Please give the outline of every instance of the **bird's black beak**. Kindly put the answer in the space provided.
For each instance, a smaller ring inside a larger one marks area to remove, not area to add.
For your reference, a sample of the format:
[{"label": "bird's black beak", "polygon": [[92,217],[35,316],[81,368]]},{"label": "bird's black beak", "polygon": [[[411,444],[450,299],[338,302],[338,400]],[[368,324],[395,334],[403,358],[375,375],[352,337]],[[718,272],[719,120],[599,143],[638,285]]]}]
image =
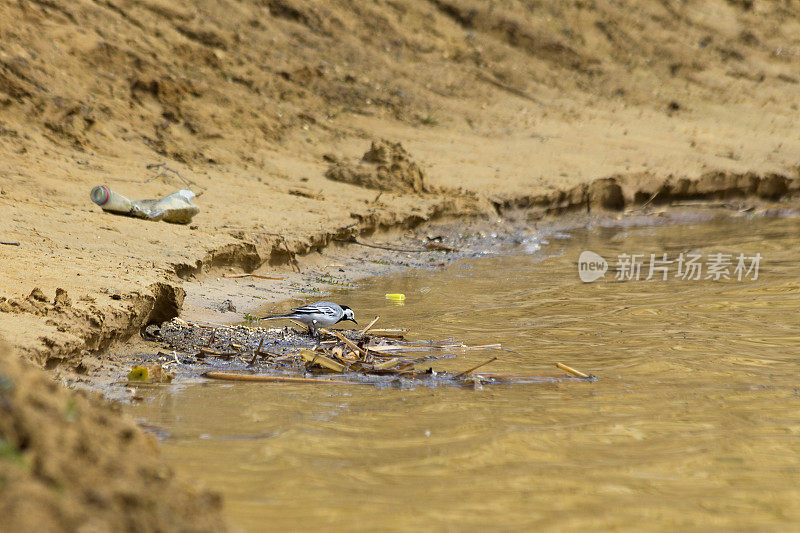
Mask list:
[{"label": "bird's black beak", "polygon": [[357,325],[358,325],[357,321],[353,318],[354,319],[348,319],[351,320],[353,322]]}]

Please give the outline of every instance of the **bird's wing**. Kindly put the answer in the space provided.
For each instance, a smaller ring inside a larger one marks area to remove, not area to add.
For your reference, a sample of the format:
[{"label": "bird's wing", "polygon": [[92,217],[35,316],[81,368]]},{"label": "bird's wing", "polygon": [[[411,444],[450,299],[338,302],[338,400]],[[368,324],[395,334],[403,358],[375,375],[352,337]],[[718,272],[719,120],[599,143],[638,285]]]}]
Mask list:
[{"label": "bird's wing", "polygon": [[311,304],[301,307],[293,309],[291,310],[296,314],[300,315],[311,314],[320,314],[327,317],[337,318],[341,314],[341,310],[338,305],[326,302],[321,302],[319,303]]}]

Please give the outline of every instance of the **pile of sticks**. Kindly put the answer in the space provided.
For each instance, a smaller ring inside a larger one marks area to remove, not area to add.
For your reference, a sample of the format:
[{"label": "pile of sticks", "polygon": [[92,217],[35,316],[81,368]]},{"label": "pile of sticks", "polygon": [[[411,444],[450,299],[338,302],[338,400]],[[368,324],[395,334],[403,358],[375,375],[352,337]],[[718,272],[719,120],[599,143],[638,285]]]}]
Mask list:
[{"label": "pile of sticks", "polygon": [[[213,364],[212,359],[237,360],[246,365],[249,372],[212,371],[202,374],[208,378],[244,381],[335,382],[339,383],[368,382],[370,377],[391,377],[415,380],[447,380],[459,383],[476,381],[475,371],[499,359],[495,356],[461,372],[436,372],[431,368],[420,370],[419,365],[441,359],[454,357],[454,351],[503,349],[499,344],[471,346],[449,342],[413,342],[405,339],[408,329],[374,329],[378,316],[362,330],[343,330],[317,329],[321,337],[315,338],[291,328],[259,328],[191,323],[178,319],[162,324],[161,328],[151,333],[152,339],[187,354],[191,359]],[[495,374],[477,376],[481,382],[491,383],[515,381],[520,377]],[[560,369],[575,377],[589,380],[593,377],[558,363]],[[544,376],[527,376],[524,378],[567,377],[564,373]]]}]

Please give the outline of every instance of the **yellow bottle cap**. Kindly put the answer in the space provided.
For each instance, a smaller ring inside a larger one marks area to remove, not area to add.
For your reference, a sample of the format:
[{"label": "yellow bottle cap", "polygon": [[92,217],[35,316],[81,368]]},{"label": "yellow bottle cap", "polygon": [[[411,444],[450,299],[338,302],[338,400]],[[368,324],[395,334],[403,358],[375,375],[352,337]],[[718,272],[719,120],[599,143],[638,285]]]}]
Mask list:
[{"label": "yellow bottle cap", "polygon": [[388,299],[392,300],[401,301],[405,300],[405,295],[401,293],[392,293],[384,295],[387,300]]}]

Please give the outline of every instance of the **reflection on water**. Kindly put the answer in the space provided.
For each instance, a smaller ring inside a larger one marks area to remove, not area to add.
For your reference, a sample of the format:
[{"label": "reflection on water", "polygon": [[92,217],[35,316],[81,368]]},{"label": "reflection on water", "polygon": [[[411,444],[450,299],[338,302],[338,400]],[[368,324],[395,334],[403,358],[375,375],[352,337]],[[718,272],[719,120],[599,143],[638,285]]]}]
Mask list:
[{"label": "reflection on water", "polygon": [[[363,322],[379,313],[383,327],[408,326],[421,338],[455,338],[470,344],[500,343],[525,355],[504,353],[491,372],[547,373],[557,360],[600,377],[597,383],[572,382],[462,389],[452,387],[381,390],[367,386],[325,386],[286,384],[201,384],[153,392],[153,400],[128,409],[131,413],[171,432],[162,449],[178,470],[224,493],[231,522],[246,529],[479,529],[527,530],[544,526],[563,528],[786,528],[800,523],[800,299],[798,219],[738,219],[681,227],[595,229],[573,232],[571,239],[553,240],[536,253],[464,261],[439,272],[420,272],[370,281],[356,290],[336,294],[331,298],[351,305]],[[677,253],[693,250],[764,256],[757,281],[613,281],[613,271],[602,281],[584,285],[577,277],[577,255],[588,248],[611,260],[621,253]],[[444,364],[461,370],[490,357],[492,352],[468,353]],[[383,298],[388,291],[407,294],[405,306],[394,306]]]}]

